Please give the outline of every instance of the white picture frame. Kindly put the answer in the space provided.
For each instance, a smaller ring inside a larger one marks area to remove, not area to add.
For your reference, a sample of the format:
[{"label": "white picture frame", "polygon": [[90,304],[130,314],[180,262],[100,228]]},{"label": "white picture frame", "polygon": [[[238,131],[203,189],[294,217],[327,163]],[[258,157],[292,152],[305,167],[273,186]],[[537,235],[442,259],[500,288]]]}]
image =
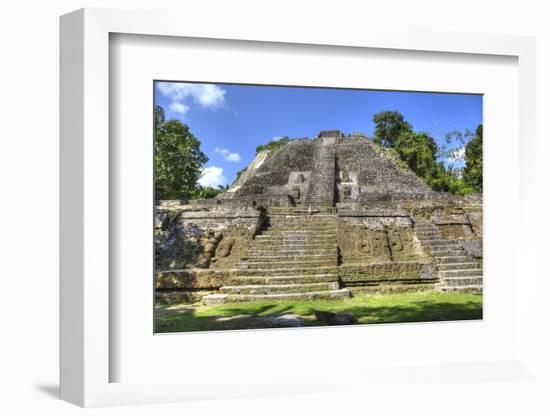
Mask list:
[{"label": "white picture frame", "polygon": [[[384,30],[345,26],[337,31],[328,31],[322,26],[290,27],[282,31],[276,23],[260,24],[244,19],[239,23],[221,20],[205,28],[198,19],[189,19],[182,25],[182,17],[172,13],[126,11],[99,9],[83,9],[61,17],[61,360],[61,398],[84,407],[239,397],[258,395],[331,392],[372,387],[379,383],[393,383],[396,378],[412,383],[412,378],[422,383],[447,382],[451,379],[474,384],[489,380],[537,383],[536,293],[537,277],[534,243],[536,239],[536,218],[531,213],[536,211],[532,177],[536,164],[535,42],[533,38],[503,35]],[[522,277],[517,294],[518,343],[515,354],[507,359],[456,364],[451,360],[437,364],[419,363],[414,369],[364,368],[326,370],[321,378],[318,373],[272,374],[268,383],[242,379],[229,386],[226,379],[192,379],[177,381],[111,382],[110,367],[118,358],[110,348],[110,311],[111,305],[109,277],[112,261],[109,250],[110,196],[109,120],[109,36],[114,33],[291,44],[418,51],[426,51],[442,54],[501,55],[518,58],[519,72],[519,136],[521,145],[517,159],[520,167],[518,209],[517,274],[521,269]],[[326,377],[333,379],[335,383],[326,383]]]}]

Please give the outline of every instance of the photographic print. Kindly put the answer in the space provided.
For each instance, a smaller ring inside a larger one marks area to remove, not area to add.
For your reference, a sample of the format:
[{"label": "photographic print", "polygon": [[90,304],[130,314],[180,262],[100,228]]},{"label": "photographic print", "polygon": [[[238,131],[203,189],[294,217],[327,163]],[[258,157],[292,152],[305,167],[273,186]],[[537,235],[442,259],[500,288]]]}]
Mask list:
[{"label": "photographic print", "polygon": [[482,241],[483,143],[482,95],[469,94],[163,81],[154,81],[154,116],[155,255],[155,333],[417,322],[482,319],[483,263]]}]

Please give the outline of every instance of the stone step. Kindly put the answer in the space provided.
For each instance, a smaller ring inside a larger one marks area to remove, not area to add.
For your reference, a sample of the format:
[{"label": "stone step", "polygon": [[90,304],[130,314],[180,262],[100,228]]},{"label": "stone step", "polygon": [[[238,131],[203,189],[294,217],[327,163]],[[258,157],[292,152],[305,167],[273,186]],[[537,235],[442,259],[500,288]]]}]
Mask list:
[{"label": "stone step", "polygon": [[271,261],[274,262],[284,262],[296,260],[306,260],[310,259],[317,260],[321,260],[336,259],[336,251],[330,251],[325,253],[319,254],[306,253],[298,254],[294,253],[290,254],[280,254],[266,251],[265,254],[249,254],[248,261],[253,262]]},{"label": "stone step", "polygon": [[312,222],[304,221],[300,220],[289,222],[290,221],[285,222],[271,221],[267,224],[269,229],[295,229],[299,228],[312,229],[338,229],[338,224],[336,221],[332,222],[328,222],[323,220]]},{"label": "stone step", "polygon": [[336,251],[336,244],[286,244],[282,243],[272,244],[264,243],[266,244],[255,244],[250,248],[249,253],[258,252],[263,252],[267,251],[272,253],[275,252],[293,251],[299,254],[306,253],[315,253],[319,251],[327,251],[331,250],[332,252]]},{"label": "stone step", "polygon": [[454,287],[463,286],[473,286],[471,285],[481,286],[483,283],[483,277],[453,277],[451,278],[442,278],[442,286]]},{"label": "stone step", "polygon": [[295,208],[293,213],[298,216],[306,216],[304,215],[311,216],[324,215],[328,213],[329,215],[334,212],[336,212],[334,207],[326,205],[303,205],[301,204]]},{"label": "stone step", "polygon": [[279,228],[275,227],[271,227],[263,231],[260,235],[269,234],[275,234],[284,233],[289,234],[293,233],[300,234],[305,234],[309,235],[313,234],[317,235],[318,234],[330,234],[334,235],[337,234],[338,230],[337,228],[319,228],[317,227],[313,228],[297,226],[296,228],[283,227]]},{"label": "stone step", "polygon": [[333,241],[270,241],[266,240],[264,241],[257,241],[253,242],[251,249],[266,250],[266,249],[279,250],[302,250],[331,249],[337,249],[337,244]]},{"label": "stone step", "polygon": [[418,236],[423,237],[440,236],[441,239],[441,232],[437,229],[421,229],[413,228],[413,230]]},{"label": "stone step", "polygon": [[285,245],[287,244],[271,245],[266,244],[262,245],[255,245],[250,249],[249,253],[253,254],[260,253],[266,254],[268,255],[272,253],[274,254],[279,253],[294,253],[298,255],[310,254],[314,254],[319,252],[321,254],[325,254],[328,252],[334,253],[336,251],[336,247],[334,244],[323,246],[297,245]]},{"label": "stone step", "polygon": [[332,221],[322,217],[315,219],[312,217],[303,216],[301,217],[294,217],[289,219],[283,220],[271,219],[263,224],[271,226],[288,226],[292,227],[297,226],[324,227],[337,227],[338,223],[337,219],[332,220]]},{"label": "stone step", "polygon": [[442,237],[441,233],[433,231],[427,232],[419,232],[417,231],[416,233],[417,237],[421,240],[437,239],[441,239]]},{"label": "stone step", "polygon": [[436,251],[436,252],[440,251],[449,250],[463,250],[462,246],[452,242],[448,242],[450,243],[432,244],[422,243],[423,246],[431,251]]},{"label": "stone step", "polygon": [[437,265],[442,264],[451,264],[460,263],[471,262],[472,258],[468,256],[463,255],[460,255],[456,256],[439,256],[434,258],[435,262]]},{"label": "stone step", "polygon": [[252,243],[280,243],[284,242],[293,243],[320,243],[318,244],[332,243],[337,244],[337,237],[335,236],[325,238],[325,237],[320,238],[316,236],[288,236],[286,237],[282,236],[278,236],[266,235],[264,236],[256,236]]},{"label": "stone step", "polygon": [[320,255],[337,255],[337,247],[333,244],[324,246],[294,245],[271,245],[265,244],[263,245],[256,245],[250,248],[248,258],[258,255],[264,255],[303,256],[319,254]]},{"label": "stone step", "polygon": [[433,257],[445,257],[456,256],[460,256],[465,254],[465,251],[462,249],[458,250],[454,250],[445,248],[441,249],[439,249],[433,250],[435,249],[429,249]]},{"label": "stone step", "polygon": [[228,278],[225,282],[229,285],[235,286],[240,285],[268,285],[301,284],[331,282],[331,283],[338,282],[338,274],[334,273],[328,273],[324,274],[313,274],[305,275],[307,274],[280,276],[236,276]]},{"label": "stone step", "polygon": [[[294,267],[290,268],[286,267],[262,269],[255,268],[245,269],[234,269],[227,272],[231,276],[253,276],[274,277],[278,276],[301,275],[338,274],[338,266],[326,266],[318,267],[304,266],[302,267]],[[283,264],[278,265],[282,266]]]},{"label": "stone step", "polygon": [[339,289],[339,282],[321,282],[319,283],[287,284],[261,285],[224,286],[220,288],[220,293],[235,294],[264,294],[287,293],[297,293],[314,292],[335,290]]},{"label": "stone step", "polygon": [[328,221],[324,220],[314,221],[305,221],[301,219],[298,219],[294,221],[270,221],[266,224],[268,228],[277,229],[281,229],[285,228],[292,229],[300,228],[315,229],[321,229],[325,228],[329,229],[334,228],[338,228],[338,221]]},{"label": "stone step", "polygon": [[[318,223],[337,222],[338,218],[336,215],[328,213],[314,213],[310,214],[293,212],[286,215],[279,215],[271,213],[268,219],[270,223],[275,222],[287,222],[300,221],[305,222]],[[307,210],[308,206],[303,206]]]},{"label": "stone step", "polygon": [[307,222],[298,220],[299,221],[287,222],[276,222],[270,221],[268,225],[267,229],[280,230],[288,229],[289,230],[301,229],[310,230],[334,230],[338,229],[338,222],[328,223],[324,221],[320,221],[316,223]]},{"label": "stone step", "polygon": [[337,259],[337,253],[333,250],[321,253],[313,252],[295,252],[289,253],[288,252],[266,251],[268,250],[260,252],[250,252],[247,258],[243,257],[242,262],[259,262],[266,261],[281,262],[305,260],[320,260]]},{"label": "stone step", "polygon": [[433,241],[438,241],[443,239],[444,238],[439,235],[435,235],[428,238],[425,238],[417,236],[418,238],[422,244],[428,244]]},{"label": "stone step", "polygon": [[446,245],[430,246],[424,245],[423,247],[427,250],[434,255],[439,255],[442,253],[449,253],[451,252],[456,255],[461,255],[465,254],[463,247],[455,245]]},{"label": "stone step", "polygon": [[432,247],[445,246],[445,247],[451,245],[451,246],[462,247],[457,242],[450,240],[442,239],[438,238],[440,239],[423,240],[422,243],[428,246]]},{"label": "stone step", "polygon": [[470,269],[474,269],[479,267],[479,263],[471,261],[470,262],[458,263],[439,264],[437,267],[439,271],[448,270],[459,270]]},{"label": "stone step", "polygon": [[337,241],[337,235],[335,234],[330,235],[326,234],[266,234],[262,234],[255,237],[256,241],[304,241]]},{"label": "stone step", "polygon": [[482,293],[483,291],[483,286],[481,285],[469,285],[467,286],[439,286],[438,290],[441,292],[450,293],[455,292],[476,293]]},{"label": "stone step", "polygon": [[282,213],[272,212],[269,216],[270,219],[279,219],[284,218],[288,219],[299,218],[304,218],[314,220],[323,218],[336,220],[337,219],[336,215],[332,214],[323,213],[307,214],[292,212],[286,213]]},{"label": "stone step", "polygon": [[295,231],[265,231],[261,234],[257,234],[256,238],[269,236],[272,237],[283,237],[287,238],[292,237],[300,238],[321,237],[335,237],[337,236],[336,232],[317,232]]},{"label": "stone step", "polygon": [[443,238],[442,234],[438,231],[430,231],[420,232],[416,231],[416,235],[420,238],[419,239],[425,240],[434,239],[443,239]]},{"label": "stone step", "polygon": [[312,240],[325,241],[333,241],[337,238],[336,234],[299,234],[263,234],[255,236],[255,240],[261,241],[265,240],[274,241],[308,241]]},{"label": "stone step", "polygon": [[350,293],[349,289],[339,289],[337,290],[323,291],[296,293],[258,294],[250,294],[246,295],[234,294],[222,294],[208,295],[203,298],[202,302],[207,305],[220,304],[232,302],[272,301],[291,300],[331,299],[345,299],[350,297]]},{"label": "stone step", "polygon": [[304,244],[306,243],[311,244],[326,244],[328,243],[337,244],[337,237],[325,238],[315,238],[317,237],[300,238],[292,237],[284,238],[280,236],[276,237],[271,236],[260,238],[257,237],[253,240],[253,244],[257,244],[276,243],[281,244],[281,243]]},{"label": "stone step", "polygon": [[306,226],[298,224],[295,226],[271,226],[262,230],[264,232],[297,232],[316,233],[320,232],[329,233],[337,233],[339,228],[336,226]]},{"label": "stone step", "polygon": [[473,269],[453,270],[439,271],[439,275],[441,278],[452,277],[457,277],[482,276],[482,269],[478,268]]},{"label": "stone step", "polygon": [[250,261],[245,263],[243,262],[240,266],[248,270],[253,269],[275,269],[283,267],[290,269],[301,269],[304,267],[316,267],[333,266],[337,266],[337,260],[336,255],[332,257],[327,259],[301,260],[295,260],[273,261],[270,260],[254,262]]}]

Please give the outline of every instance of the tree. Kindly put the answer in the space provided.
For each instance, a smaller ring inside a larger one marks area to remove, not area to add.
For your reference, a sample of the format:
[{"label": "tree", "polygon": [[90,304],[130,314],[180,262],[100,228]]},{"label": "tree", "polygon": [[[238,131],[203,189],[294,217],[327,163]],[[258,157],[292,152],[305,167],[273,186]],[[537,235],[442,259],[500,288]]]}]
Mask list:
[{"label": "tree", "polygon": [[204,165],[208,160],[207,156],[200,149],[200,142],[190,131],[188,126],[178,120],[166,120],[164,111],[161,106],[156,106],[154,114],[155,134],[154,148],[155,152],[154,160],[155,166],[155,190],[157,199],[175,199],[188,198],[196,187]]},{"label": "tree", "polygon": [[[475,134],[468,130],[462,131],[454,130],[446,134],[445,143],[439,147],[433,138],[427,134],[414,132],[411,125],[405,120],[403,115],[396,111],[384,111],[374,115],[375,133],[374,142],[387,148],[393,149],[406,164],[434,190],[438,191],[465,194],[482,191],[482,125],[478,126]],[[466,165],[464,169],[456,168],[452,165],[447,166],[437,159],[442,158],[449,159],[461,154],[461,149],[464,149]],[[458,144],[458,147],[447,147],[452,143]]]},{"label": "tree", "polygon": [[483,184],[483,128],[481,124],[477,127],[475,136],[468,143],[465,148],[465,166],[463,172],[463,179],[466,184],[474,188],[477,192],[482,192]]},{"label": "tree", "polygon": [[403,133],[408,132],[412,132],[412,126],[407,122],[405,120],[403,115],[397,111],[383,111],[373,115],[373,121],[375,125],[374,142],[385,147],[393,147],[399,136]]},{"label": "tree", "polygon": [[434,140],[427,133],[416,133],[409,130],[401,132],[394,143],[394,148],[399,154],[402,160],[406,162],[413,172],[422,178],[426,179],[428,183],[437,176],[437,164],[436,160],[437,146]]}]

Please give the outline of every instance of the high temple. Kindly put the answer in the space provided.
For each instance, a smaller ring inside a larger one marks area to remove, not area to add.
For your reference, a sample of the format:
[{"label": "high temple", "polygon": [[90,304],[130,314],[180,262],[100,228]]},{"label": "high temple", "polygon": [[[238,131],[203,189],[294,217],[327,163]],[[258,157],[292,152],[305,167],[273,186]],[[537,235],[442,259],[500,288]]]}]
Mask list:
[{"label": "high temple", "polygon": [[482,292],[482,195],[462,196],[433,191],[411,171],[393,150],[379,146],[360,133],[347,134],[333,130],[321,132],[315,139],[295,139],[275,151],[260,151],[246,170],[228,190],[213,199],[186,201],[159,201],[155,214],[156,265],[155,280],[157,297],[201,299],[206,304],[257,300],[343,298],[366,292],[417,291],[436,290]]}]

